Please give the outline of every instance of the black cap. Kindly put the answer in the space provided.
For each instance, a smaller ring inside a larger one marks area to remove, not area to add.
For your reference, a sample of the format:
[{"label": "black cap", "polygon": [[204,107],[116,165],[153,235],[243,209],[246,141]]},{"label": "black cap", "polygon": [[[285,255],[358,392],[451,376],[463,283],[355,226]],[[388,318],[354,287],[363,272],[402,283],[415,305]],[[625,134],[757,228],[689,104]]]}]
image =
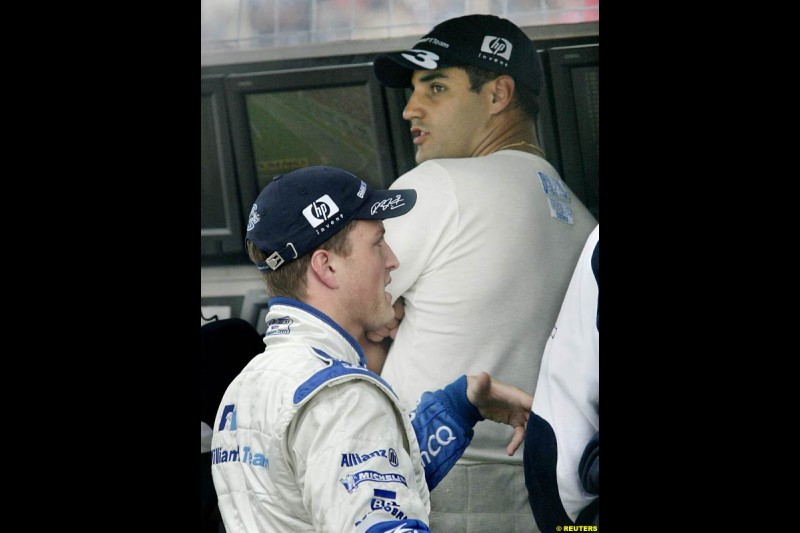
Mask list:
[{"label": "black cap", "polygon": [[374,62],[374,72],[381,84],[388,87],[399,88],[411,86],[411,76],[414,70],[430,70],[470,65],[507,75],[539,94],[542,86],[543,71],[534,42],[517,26],[508,20],[492,15],[477,14],[459,17],[447,20],[437,25],[415,45],[412,50],[379,55]]}]

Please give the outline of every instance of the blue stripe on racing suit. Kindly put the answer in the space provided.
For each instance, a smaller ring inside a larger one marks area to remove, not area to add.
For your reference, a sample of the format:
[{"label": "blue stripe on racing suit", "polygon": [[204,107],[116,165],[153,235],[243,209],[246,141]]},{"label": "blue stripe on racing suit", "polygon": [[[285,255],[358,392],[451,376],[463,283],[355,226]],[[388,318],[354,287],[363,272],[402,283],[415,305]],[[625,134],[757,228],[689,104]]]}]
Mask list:
[{"label": "blue stripe on racing suit", "polygon": [[425,523],[418,520],[413,519],[411,520],[404,520],[386,521],[373,525],[363,533],[430,533],[430,530]]}]

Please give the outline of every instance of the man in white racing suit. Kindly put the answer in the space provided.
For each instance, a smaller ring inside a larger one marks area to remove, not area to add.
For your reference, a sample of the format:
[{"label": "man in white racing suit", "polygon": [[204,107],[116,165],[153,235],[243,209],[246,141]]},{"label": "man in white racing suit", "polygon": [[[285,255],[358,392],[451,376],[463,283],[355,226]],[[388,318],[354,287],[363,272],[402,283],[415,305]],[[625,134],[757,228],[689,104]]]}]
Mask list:
[{"label": "man in white racing suit", "polygon": [[399,263],[383,237],[382,219],[405,214],[417,200],[414,190],[374,191],[352,174],[331,167],[310,167],[276,177],[260,194],[250,213],[246,243],[249,255],[263,273],[270,296],[264,352],[253,359],[227,388],[216,416],[212,441],[212,473],[226,532],[427,532],[431,491],[453,465],[471,440],[475,423],[486,418],[511,425],[515,430],[506,452],[512,455],[521,443],[533,399],[522,390],[493,380],[486,374],[459,378],[441,390],[424,393],[410,417],[389,386],[368,368],[360,342],[368,330],[391,322],[395,316],[386,287]]}]

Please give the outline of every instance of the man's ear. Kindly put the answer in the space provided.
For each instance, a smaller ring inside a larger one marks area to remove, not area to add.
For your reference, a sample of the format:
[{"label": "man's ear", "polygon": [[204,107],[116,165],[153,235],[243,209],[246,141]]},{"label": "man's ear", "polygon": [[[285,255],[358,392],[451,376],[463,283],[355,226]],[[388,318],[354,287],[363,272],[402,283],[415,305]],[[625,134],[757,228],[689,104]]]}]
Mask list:
[{"label": "man's ear", "polygon": [[317,249],[312,254],[309,266],[315,276],[320,282],[328,287],[333,289],[339,286],[335,268],[333,262],[333,255],[330,251],[322,249]]},{"label": "man's ear", "polygon": [[509,75],[500,75],[491,82],[490,86],[492,99],[491,102],[493,108],[493,112],[497,113],[509,106],[515,90],[515,82]]}]

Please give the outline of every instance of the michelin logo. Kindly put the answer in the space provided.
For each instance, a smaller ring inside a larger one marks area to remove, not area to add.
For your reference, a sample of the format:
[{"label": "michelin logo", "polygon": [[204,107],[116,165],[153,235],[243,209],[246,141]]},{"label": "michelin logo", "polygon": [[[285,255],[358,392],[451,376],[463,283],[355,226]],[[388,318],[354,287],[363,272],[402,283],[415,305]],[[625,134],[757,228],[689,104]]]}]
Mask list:
[{"label": "michelin logo", "polygon": [[347,475],[344,479],[340,479],[340,481],[344,486],[348,493],[352,493],[361,483],[366,482],[393,483],[401,483],[407,486],[406,480],[403,475],[392,473],[381,473],[374,471],[363,471],[351,475]]}]

